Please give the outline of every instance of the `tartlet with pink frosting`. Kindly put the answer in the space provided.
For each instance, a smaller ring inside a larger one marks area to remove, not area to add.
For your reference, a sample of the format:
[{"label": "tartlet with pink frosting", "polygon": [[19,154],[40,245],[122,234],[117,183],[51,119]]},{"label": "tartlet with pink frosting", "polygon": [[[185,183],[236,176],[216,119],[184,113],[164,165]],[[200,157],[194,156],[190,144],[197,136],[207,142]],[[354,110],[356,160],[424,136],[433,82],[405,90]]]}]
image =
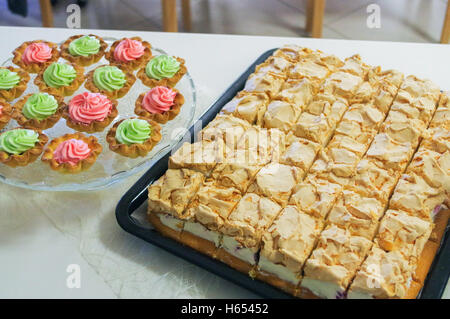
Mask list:
[{"label": "tartlet with pink frosting", "polygon": [[135,113],[139,116],[156,121],[157,122],[163,124],[175,118],[179,113],[184,102],[184,96],[176,89],[163,86],[157,86],[148,91],[141,94],[136,101],[135,106]]},{"label": "tartlet with pink frosting", "polygon": [[0,162],[6,165],[14,168],[20,166],[20,167],[25,166],[35,161],[42,153],[45,145],[48,141],[48,137],[40,131],[36,130],[24,129],[19,127],[11,130],[6,131],[0,134]]},{"label": "tartlet with pink frosting", "polygon": [[45,66],[58,60],[60,54],[57,45],[54,43],[42,40],[37,40],[33,41],[28,41],[23,43],[22,45],[15,49],[14,53],[13,63],[17,65],[24,70],[30,73],[37,73],[41,71]]},{"label": "tartlet with pink frosting", "polygon": [[101,65],[87,73],[87,79],[85,84],[85,88],[92,92],[103,94],[113,99],[117,99],[126,95],[135,82],[136,78],[131,70],[119,65]]},{"label": "tartlet with pink frosting", "polygon": [[161,139],[161,128],[159,124],[152,120],[143,118],[134,118],[124,119],[115,123],[108,133],[106,139],[109,144],[110,150],[126,157],[134,158],[146,156]]},{"label": "tartlet with pink frosting", "polygon": [[11,118],[12,108],[10,104],[5,101],[1,99],[0,100],[0,130],[4,128],[9,122]]},{"label": "tartlet with pink frosting", "polygon": [[103,131],[118,115],[117,104],[118,104],[117,100],[112,99],[103,94],[99,93],[84,92],[73,97],[68,104],[63,112],[63,116],[66,120],[66,124],[71,128],[78,131],[90,133]]},{"label": "tartlet with pink frosting", "polygon": [[35,85],[38,86],[39,90],[53,95],[66,96],[72,95],[81,86],[85,79],[83,67],[73,63],[68,63],[54,62],[49,64],[39,72],[34,81]]},{"label": "tartlet with pink frosting", "polygon": [[42,161],[49,164],[51,169],[63,173],[75,174],[88,169],[96,162],[97,158],[102,151],[102,147],[98,142],[97,138],[93,136],[87,136],[82,133],[77,132],[73,134],[66,134],[63,136],[53,139],[46,148],[42,157]]},{"label": "tartlet with pink frosting", "polygon": [[85,67],[93,64],[98,62],[104,55],[108,46],[108,45],[102,38],[98,36],[93,34],[87,35],[75,35],[70,37],[61,45],[60,49],[61,53],[61,57],[71,62]]},{"label": "tartlet with pink frosting", "polygon": [[25,70],[18,68],[13,67],[0,67],[0,98],[1,98],[7,101],[11,101],[21,96],[26,89],[28,83],[30,79],[30,75]]},{"label": "tartlet with pink frosting", "polygon": [[110,50],[106,52],[105,57],[111,64],[118,65],[128,68],[132,70],[135,70],[146,64],[151,57],[152,57],[151,46],[147,41],[143,41],[140,37],[132,37],[130,38],[123,38],[116,41],[111,45]]},{"label": "tartlet with pink frosting", "polygon": [[14,109],[11,116],[17,121],[19,125],[25,128],[43,130],[53,127],[61,118],[65,105],[63,98],[60,96],[40,92],[38,93],[32,93],[25,96],[14,105]]}]

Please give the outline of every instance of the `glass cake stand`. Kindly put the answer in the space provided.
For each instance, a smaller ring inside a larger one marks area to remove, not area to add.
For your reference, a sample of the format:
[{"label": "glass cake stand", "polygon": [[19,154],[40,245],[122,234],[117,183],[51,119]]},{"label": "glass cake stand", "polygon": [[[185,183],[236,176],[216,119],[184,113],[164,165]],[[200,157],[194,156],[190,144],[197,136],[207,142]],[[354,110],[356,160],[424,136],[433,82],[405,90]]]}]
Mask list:
[{"label": "glass cake stand", "polygon": [[[184,95],[185,101],[178,116],[174,119],[162,125],[162,139],[146,156],[134,159],[122,156],[110,150],[105,138],[109,128],[113,126],[115,122],[125,118],[136,116],[134,112],[135,102],[140,94],[150,89],[142,84],[138,78],[125,97],[118,99],[119,116],[102,132],[91,134],[97,137],[103,149],[96,162],[89,170],[76,174],[62,174],[50,169],[49,165],[42,162],[39,157],[35,162],[23,167],[12,168],[0,163],[0,180],[7,184],[19,187],[44,191],[80,191],[104,189],[128,177],[148,168],[181,140],[186,131],[192,124],[196,106],[196,89],[192,78],[188,71],[175,87]],[[75,131],[67,126],[65,119],[61,118],[59,122],[53,127],[43,131],[49,137],[49,141],[54,138]],[[33,82],[36,75],[30,74],[31,78],[26,91],[21,96],[31,93],[38,92],[38,88]],[[103,57],[99,62],[85,68],[85,75],[96,66],[109,63]],[[19,126],[12,118],[9,123],[0,133]],[[153,55],[166,54],[162,49],[152,48]],[[11,58],[3,62],[2,66],[13,66]],[[74,95],[87,91],[83,84]],[[110,44],[116,39],[108,38],[103,39]],[[9,103],[13,106],[17,102],[20,98]],[[71,99],[70,95],[63,100],[67,102]]]}]

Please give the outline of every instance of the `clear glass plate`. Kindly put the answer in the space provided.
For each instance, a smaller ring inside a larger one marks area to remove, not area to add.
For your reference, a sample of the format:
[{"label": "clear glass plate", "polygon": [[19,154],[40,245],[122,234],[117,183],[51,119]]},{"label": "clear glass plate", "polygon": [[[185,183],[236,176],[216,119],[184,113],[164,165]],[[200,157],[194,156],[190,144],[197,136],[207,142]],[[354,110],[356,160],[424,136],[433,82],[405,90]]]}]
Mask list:
[{"label": "clear glass plate", "polygon": [[[52,191],[75,191],[100,189],[105,188],[143,170],[147,169],[159,159],[177,143],[192,124],[195,112],[196,102],[196,89],[192,78],[188,71],[175,87],[185,96],[185,102],[176,118],[162,125],[162,139],[147,156],[134,159],[122,156],[109,150],[109,146],[105,139],[108,131],[116,121],[126,118],[136,116],[134,112],[135,102],[138,96],[149,89],[138,78],[126,96],[118,100],[119,116],[103,132],[91,134],[97,137],[103,149],[96,162],[89,170],[76,174],[62,174],[53,170],[39,159],[25,167],[12,168],[0,163],[0,181],[15,186],[37,190]],[[75,131],[64,124],[66,119],[62,118],[54,127],[43,131],[50,139]],[[36,75],[30,74],[31,78],[26,91],[21,96],[38,91],[38,87],[33,82]],[[85,75],[96,66],[109,63],[103,57],[98,63],[85,68]],[[13,120],[0,132],[18,127],[17,121]],[[153,55],[166,54],[162,49],[152,48]],[[14,66],[11,58],[1,64],[5,66]],[[85,92],[84,83],[74,95]],[[105,41],[110,44],[116,39],[106,38]],[[13,106],[20,98],[9,103]],[[65,98],[65,103],[70,100],[71,96]]]}]

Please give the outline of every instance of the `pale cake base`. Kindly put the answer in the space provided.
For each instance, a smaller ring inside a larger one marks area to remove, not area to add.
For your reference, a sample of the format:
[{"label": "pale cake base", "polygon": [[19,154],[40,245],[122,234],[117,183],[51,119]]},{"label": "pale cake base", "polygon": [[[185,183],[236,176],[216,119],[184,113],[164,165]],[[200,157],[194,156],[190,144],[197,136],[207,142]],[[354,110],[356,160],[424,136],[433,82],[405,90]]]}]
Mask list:
[{"label": "pale cake base", "polygon": [[181,230],[181,227],[179,232],[167,226],[162,223],[158,214],[151,213],[147,215],[148,217],[149,222],[154,226],[156,230],[162,234],[164,236],[168,237],[177,241],[180,241],[182,228]]},{"label": "pale cake base", "polygon": [[228,265],[233,268],[243,273],[247,274],[251,271],[254,266],[234,256],[221,247],[217,252],[217,259]]}]

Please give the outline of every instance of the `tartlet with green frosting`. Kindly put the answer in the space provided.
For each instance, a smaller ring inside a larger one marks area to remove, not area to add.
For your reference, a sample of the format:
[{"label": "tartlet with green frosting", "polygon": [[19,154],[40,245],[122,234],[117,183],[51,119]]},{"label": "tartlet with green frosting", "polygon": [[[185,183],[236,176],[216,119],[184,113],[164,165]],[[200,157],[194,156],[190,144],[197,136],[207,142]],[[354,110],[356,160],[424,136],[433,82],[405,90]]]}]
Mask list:
[{"label": "tartlet with green frosting", "polygon": [[29,73],[38,73],[44,68],[48,65],[58,60],[60,56],[57,44],[48,41],[42,40],[26,41],[20,46],[13,51],[14,57],[12,62],[21,68]]},{"label": "tartlet with green frosting", "polygon": [[[149,42],[143,40],[139,37],[132,37],[130,38],[123,38],[116,41],[112,44],[110,48],[105,54],[105,58],[109,61],[111,65],[116,65],[124,67],[134,71],[138,69],[147,63],[152,56],[151,45]],[[129,42],[135,42],[139,44],[139,48],[133,47],[128,45]],[[123,49],[120,53],[124,52],[126,57],[129,52],[128,59],[124,59],[122,54],[117,53]],[[140,54],[136,55],[136,51],[140,49]],[[123,44],[128,44],[124,46]]]},{"label": "tartlet with green frosting", "polygon": [[9,130],[0,134],[0,162],[10,167],[25,166],[35,161],[42,153],[45,145],[48,141],[48,137],[40,131],[20,128]]},{"label": "tartlet with green frosting", "polygon": [[105,140],[109,143],[110,150],[126,157],[134,158],[146,156],[161,139],[161,128],[159,124],[149,119],[141,118],[131,118],[127,119],[124,119],[115,123],[114,125],[109,131]]},{"label": "tartlet with green frosting", "polygon": [[40,92],[38,93],[32,93],[25,96],[14,105],[14,109],[12,116],[18,123],[21,126],[25,128],[44,130],[53,127],[61,118],[65,105],[62,97]]},{"label": "tartlet with green frosting", "polygon": [[98,62],[104,55],[108,45],[101,37],[91,34],[88,35],[75,35],[69,38],[62,44],[60,48],[61,52],[61,57],[73,63],[83,66],[88,66]]},{"label": "tartlet with green frosting", "polygon": [[136,78],[130,70],[121,66],[111,65],[102,65],[87,73],[87,80],[85,84],[85,88],[94,93],[101,93],[113,99],[117,99],[126,95],[136,80]]},{"label": "tartlet with green frosting", "polygon": [[10,104],[5,101],[1,99],[0,100],[0,130],[4,128],[9,122],[11,118],[12,110],[12,108]]},{"label": "tartlet with green frosting", "polygon": [[[63,135],[52,140],[47,146],[41,159],[43,162],[49,164],[50,168],[61,173],[70,174],[74,174],[79,173],[88,169],[95,163],[103,148],[95,136],[87,136],[77,131],[76,133]],[[83,149],[82,149],[76,147],[81,144]],[[70,143],[75,141],[79,143]],[[67,150],[71,150],[71,152],[67,152]],[[61,145],[63,144],[70,144],[68,145]]]},{"label": "tartlet with green frosting", "polygon": [[26,90],[28,82],[30,79],[29,73],[19,68],[9,67],[0,67],[0,97],[7,101],[11,101],[21,96],[24,91]]},{"label": "tartlet with green frosting", "polygon": [[138,71],[137,76],[141,80],[143,84],[149,87],[161,86],[165,86],[174,87],[182,77],[186,74],[187,70],[184,59],[178,57],[174,57],[166,55],[159,55],[154,57],[142,68]]},{"label": "tartlet with green frosting", "polygon": [[84,68],[73,63],[66,63],[54,62],[41,71],[34,80],[35,85],[37,85],[40,91],[59,96],[71,96],[81,85],[85,81]]}]

